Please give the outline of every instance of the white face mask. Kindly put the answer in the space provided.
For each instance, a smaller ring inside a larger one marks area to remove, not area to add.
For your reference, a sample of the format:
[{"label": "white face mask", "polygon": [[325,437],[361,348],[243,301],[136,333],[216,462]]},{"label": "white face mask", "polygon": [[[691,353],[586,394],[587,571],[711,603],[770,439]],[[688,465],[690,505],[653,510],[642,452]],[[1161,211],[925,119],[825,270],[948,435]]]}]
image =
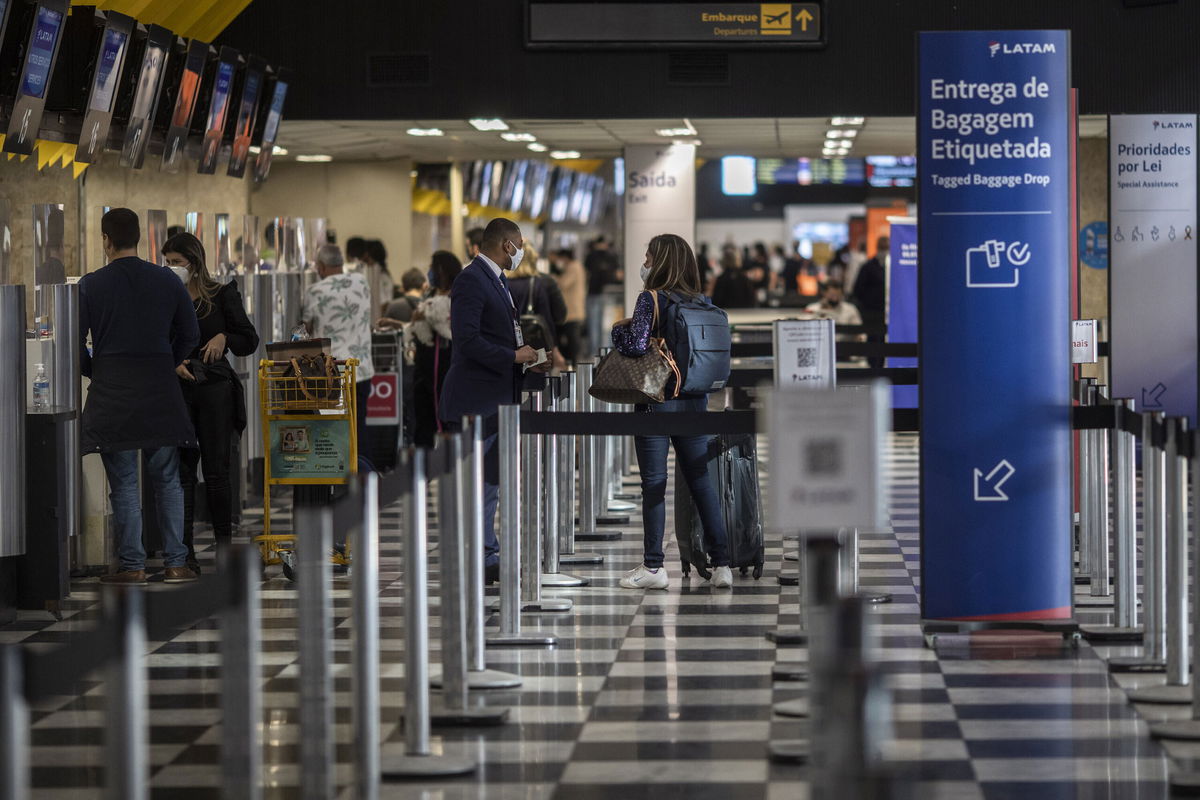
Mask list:
[{"label": "white face mask", "polygon": [[517,248],[511,256],[511,263],[510,270],[516,270],[522,261],[524,254],[523,248]]},{"label": "white face mask", "polygon": [[650,268],[644,265],[640,268],[640,274],[641,280],[645,283],[650,273]]}]

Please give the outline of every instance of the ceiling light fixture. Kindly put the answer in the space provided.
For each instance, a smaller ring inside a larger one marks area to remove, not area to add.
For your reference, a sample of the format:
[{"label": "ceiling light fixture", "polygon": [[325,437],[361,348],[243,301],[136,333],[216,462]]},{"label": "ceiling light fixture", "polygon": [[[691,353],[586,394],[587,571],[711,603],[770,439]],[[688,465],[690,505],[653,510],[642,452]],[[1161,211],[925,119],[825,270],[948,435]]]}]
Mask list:
[{"label": "ceiling light fixture", "polygon": [[257,155],[261,152],[261,148],[255,145],[251,145],[248,149],[248,153]]},{"label": "ceiling light fixture", "polygon": [[286,148],[276,145],[273,146],[272,154],[275,156],[286,156],[289,152]]},{"label": "ceiling light fixture", "polygon": [[407,129],[406,133],[411,136],[424,137],[437,137],[444,136],[444,130],[435,127],[431,128],[419,128],[415,127]]},{"label": "ceiling light fixture", "polygon": [[316,154],[312,155],[297,155],[295,161],[307,163],[319,163],[330,162],[334,159],[331,155],[321,154]]},{"label": "ceiling light fixture", "polygon": [[494,118],[489,119],[485,118],[473,118],[468,120],[469,124],[479,131],[506,131],[510,128],[502,119]]},{"label": "ceiling light fixture", "polygon": [[563,159],[576,159],[581,157],[581,152],[574,150],[556,150],[549,153],[551,158],[560,160]]},{"label": "ceiling light fixture", "polygon": [[506,132],[500,134],[502,139],[509,142],[536,142],[536,136],[529,133]]},{"label": "ceiling light fixture", "polygon": [[676,139],[672,141],[672,144],[677,145],[692,145],[698,147],[702,145],[702,141],[698,139]]},{"label": "ceiling light fixture", "polygon": [[546,145],[539,143],[535,142],[527,145],[527,149],[534,152],[545,152],[549,149]]},{"label": "ceiling light fixture", "polygon": [[836,116],[831,118],[830,124],[834,126],[862,126],[865,122],[865,117],[844,117]]},{"label": "ceiling light fixture", "polygon": [[688,118],[684,118],[684,127],[658,129],[655,131],[656,135],[667,138],[671,138],[687,136],[696,136],[698,133]]},{"label": "ceiling light fixture", "polygon": [[843,137],[843,131],[839,129],[831,129],[826,132],[826,137],[829,139],[837,139]]},{"label": "ceiling light fixture", "polygon": [[844,139],[854,139],[858,135],[859,131],[858,129],[846,129],[841,131],[842,137]]}]

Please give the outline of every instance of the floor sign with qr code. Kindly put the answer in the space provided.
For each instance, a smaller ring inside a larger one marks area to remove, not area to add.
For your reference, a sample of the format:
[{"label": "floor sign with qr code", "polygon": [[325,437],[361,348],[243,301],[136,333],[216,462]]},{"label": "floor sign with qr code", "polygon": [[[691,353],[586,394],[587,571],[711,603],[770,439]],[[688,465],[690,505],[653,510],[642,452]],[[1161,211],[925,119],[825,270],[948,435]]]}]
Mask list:
[{"label": "floor sign with qr code", "polygon": [[779,388],[830,389],[836,387],[836,363],[835,322],[827,319],[808,319],[804,320],[778,320],[774,322],[775,386]]},{"label": "floor sign with qr code", "polygon": [[890,390],[886,381],[879,381],[864,391],[797,391],[793,388],[772,390],[765,411],[770,442],[769,525],[778,529],[817,531],[849,527],[872,529],[885,525],[882,485],[882,448],[890,421]]}]

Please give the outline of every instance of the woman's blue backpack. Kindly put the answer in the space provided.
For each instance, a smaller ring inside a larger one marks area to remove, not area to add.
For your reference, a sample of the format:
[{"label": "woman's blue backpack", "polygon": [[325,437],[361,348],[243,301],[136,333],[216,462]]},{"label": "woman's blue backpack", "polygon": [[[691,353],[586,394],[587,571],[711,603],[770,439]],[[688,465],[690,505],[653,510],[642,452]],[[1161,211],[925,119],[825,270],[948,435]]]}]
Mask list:
[{"label": "woman's blue backpack", "polygon": [[672,350],[681,377],[680,392],[687,394],[703,394],[724,389],[730,375],[731,365],[731,336],[726,312],[713,304],[707,296],[690,297],[671,293],[671,301],[664,311],[663,332]]}]

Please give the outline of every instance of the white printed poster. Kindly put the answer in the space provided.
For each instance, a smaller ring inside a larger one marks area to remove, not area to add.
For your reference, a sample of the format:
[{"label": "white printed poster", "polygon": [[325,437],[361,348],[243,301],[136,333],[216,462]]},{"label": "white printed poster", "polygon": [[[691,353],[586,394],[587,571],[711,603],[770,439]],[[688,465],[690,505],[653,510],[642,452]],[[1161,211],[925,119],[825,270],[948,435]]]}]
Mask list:
[{"label": "white printed poster", "polygon": [[810,390],[836,388],[836,355],[835,322],[829,319],[812,319],[808,320],[777,320],[774,324],[774,381],[777,388],[794,388]]},{"label": "white printed poster", "polygon": [[1185,415],[1196,425],[1197,397],[1197,205],[1196,114],[1161,115],[1111,115],[1109,119],[1110,216],[1109,227],[1110,301],[1110,365],[1113,397],[1132,397],[1138,410],[1159,410],[1171,415]]}]

